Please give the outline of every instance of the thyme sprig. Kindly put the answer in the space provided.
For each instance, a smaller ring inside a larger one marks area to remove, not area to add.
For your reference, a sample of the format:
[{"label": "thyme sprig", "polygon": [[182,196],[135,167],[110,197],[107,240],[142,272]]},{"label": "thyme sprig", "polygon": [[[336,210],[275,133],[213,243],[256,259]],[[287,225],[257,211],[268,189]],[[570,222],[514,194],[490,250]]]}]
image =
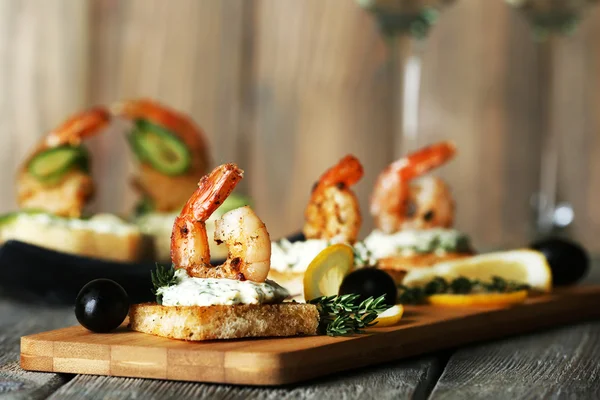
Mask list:
[{"label": "thyme sprig", "polygon": [[378,315],[390,307],[384,303],[385,299],[384,295],[377,298],[370,297],[362,302],[358,302],[360,295],[356,294],[348,294],[339,296],[324,296],[309,301],[310,304],[316,305],[320,316],[319,327],[319,333],[334,336],[346,335],[356,333],[363,333],[364,328],[375,325],[374,321]]},{"label": "thyme sprig", "polygon": [[529,289],[529,285],[523,284],[518,282],[506,280],[500,277],[494,276],[490,282],[486,282],[475,279],[470,279],[463,277],[459,277],[449,281],[441,277],[436,277],[424,285],[421,286],[409,287],[402,285],[398,285],[398,302],[404,304],[421,304],[425,302],[427,297],[436,294],[459,294],[482,293],[507,293]]},{"label": "thyme sprig", "polygon": [[175,276],[175,270],[173,265],[166,267],[156,264],[156,270],[151,272],[151,279],[153,286],[153,293],[156,297],[156,301],[160,306],[162,303],[162,295],[158,293],[158,288],[165,287],[174,285],[178,282]]}]

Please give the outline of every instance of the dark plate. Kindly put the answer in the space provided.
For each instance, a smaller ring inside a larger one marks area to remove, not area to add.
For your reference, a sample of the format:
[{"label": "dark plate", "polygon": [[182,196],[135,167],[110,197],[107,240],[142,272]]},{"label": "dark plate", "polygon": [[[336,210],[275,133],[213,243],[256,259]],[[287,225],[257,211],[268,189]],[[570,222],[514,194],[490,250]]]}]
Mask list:
[{"label": "dark plate", "polygon": [[[129,263],[110,261],[74,255],[56,251],[18,241],[11,241],[6,242],[0,249],[0,292],[5,296],[9,296],[18,300],[59,304],[73,304],[78,293],[82,286],[94,279],[103,278],[111,279],[121,284],[128,293],[132,302],[154,301],[154,297],[151,291],[152,286],[150,277],[150,273],[155,267],[156,263],[151,262],[139,263]],[[290,235],[286,238],[291,241],[304,240],[302,233]],[[224,260],[215,260],[213,264],[219,264]]]}]

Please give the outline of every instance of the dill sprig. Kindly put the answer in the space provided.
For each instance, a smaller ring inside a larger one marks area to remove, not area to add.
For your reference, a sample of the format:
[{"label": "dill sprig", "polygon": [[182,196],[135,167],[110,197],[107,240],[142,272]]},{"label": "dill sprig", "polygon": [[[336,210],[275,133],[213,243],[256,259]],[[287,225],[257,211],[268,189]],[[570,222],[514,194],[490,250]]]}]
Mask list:
[{"label": "dill sprig", "polygon": [[156,300],[159,305],[162,304],[162,295],[157,293],[159,288],[164,287],[175,285],[177,282],[175,275],[175,270],[173,265],[166,267],[156,264],[156,270],[151,272],[151,279],[153,286],[153,293],[156,297]]},{"label": "dill sprig", "polygon": [[372,296],[358,304],[359,294],[347,294],[339,296],[324,296],[309,301],[310,304],[316,305],[320,316],[319,327],[320,333],[335,336],[346,335],[356,333],[363,333],[363,328],[375,325],[374,321],[378,315],[390,307],[384,303],[385,299],[384,294],[374,300]]},{"label": "dill sprig", "polygon": [[424,285],[412,287],[407,287],[403,285],[398,285],[398,302],[404,304],[421,304],[425,302],[427,297],[436,294],[459,294],[482,293],[508,293],[522,290],[526,290],[530,288],[528,285],[513,281],[506,280],[500,277],[494,276],[490,282],[486,282],[475,279],[469,279],[465,277],[459,277],[452,280],[448,281],[441,277],[436,277]]}]

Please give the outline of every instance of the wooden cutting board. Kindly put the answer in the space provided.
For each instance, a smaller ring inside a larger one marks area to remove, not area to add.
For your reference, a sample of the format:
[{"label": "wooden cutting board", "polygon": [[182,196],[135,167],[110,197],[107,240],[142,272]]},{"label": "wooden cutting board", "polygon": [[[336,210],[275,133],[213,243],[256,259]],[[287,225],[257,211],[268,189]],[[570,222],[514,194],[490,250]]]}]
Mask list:
[{"label": "wooden cutting board", "polygon": [[445,308],[425,306],[407,307],[403,318],[397,326],[370,329],[366,334],[349,337],[330,337],[326,336],[199,342],[189,342],[167,339],[128,330],[125,325],[115,332],[107,334],[90,333],[80,325],[21,337],[21,366],[25,370],[86,374],[252,385],[278,385],[297,382],[337,372],[480,341],[600,317],[600,286],[580,286],[556,291],[552,294],[528,299],[526,303],[510,308]]}]

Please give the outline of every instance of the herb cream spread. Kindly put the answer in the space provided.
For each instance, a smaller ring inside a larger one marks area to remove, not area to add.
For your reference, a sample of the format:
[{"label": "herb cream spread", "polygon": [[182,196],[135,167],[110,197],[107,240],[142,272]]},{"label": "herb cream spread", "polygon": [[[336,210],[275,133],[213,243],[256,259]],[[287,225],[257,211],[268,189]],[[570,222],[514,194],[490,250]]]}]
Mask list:
[{"label": "herb cream spread", "polygon": [[470,242],[468,236],[458,230],[450,229],[428,229],[426,230],[410,230],[389,234],[376,230],[372,232],[365,238],[364,242],[369,252],[377,259],[398,255],[405,256],[420,253],[435,253],[441,255],[450,252],[466,252],[470,251]]},{"label": "herb cream spread", "polygon": [[[284,273],[287,272],[301,273],[305,272],[311,261],[323,250],[330,245],[337,242],[318,239],[310,239],[303,241],[291,242],[285,239],[282,239],[271,244],[271,269]],[[371,259],[371,255],[366,246],[361,242],[357,242],[352,246],[354,251],[354,262],[355,266],[360,267],[374,264],[374,260]]]},{"label": "herb cream spread", "polygon": [[87,230],[102,233],[109,233],[117,235],[128,235],[140,232],[136,225],[128,223],[115,215],[107,214],[98,214],[86,219],[61,217],[41,212],[17,212],[17,213],[5,215],[0,222],[4,234],[13,239],[27,241],[27,236],[31,236],[32,228],[41,236],[45,234],[51,234],[53,228],[66,228],[69,230]]},{"label": "herb cream spread", "polygon": [[164,286],[159,288],[156,294],[162,296],[162,304],[166,306],[202,306],[248,304],[260,304],[279,303],[289,296],[289,292],[275,282],[268,280],[262,283],[253,282],[248,280],[244,281],[229,279],[203,278],[190,277],[184,269],[179,269],[175,272],[176,284],[171,286]]}]

